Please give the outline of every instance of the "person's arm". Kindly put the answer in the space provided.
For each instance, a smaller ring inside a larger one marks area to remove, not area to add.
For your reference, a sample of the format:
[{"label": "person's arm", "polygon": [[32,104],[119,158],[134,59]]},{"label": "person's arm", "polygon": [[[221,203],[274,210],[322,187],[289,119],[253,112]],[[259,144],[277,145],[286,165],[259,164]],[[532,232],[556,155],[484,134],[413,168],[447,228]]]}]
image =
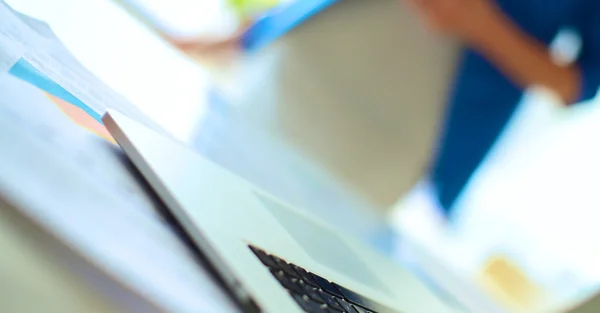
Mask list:
[{"label": "person's arm", "polygon": [[485,35],[469,42],[471,46],[482,54],[516,84],[524,89],[533,85],[543,86],[555,92],[565,103],[569,104],[578,100],[582,89],[581,74],[578,64],[559,65],[554,62],[549,52],[548,47],[519,29],[515,24],[503,15],[499,13],[487,22]]},{"label": "person's arm", "polygon": [[[587,25],[582,26],[582,31],[589,33],[584,36],[584,53],[581,60],[574,65],[562,66],[553,62],[548,47],[523,31],[495,5],[494,0],[405,0],[421,14],[429,27],[439,32],[457,36],[468,45],[479,52],[502,71],[509,78],[524,89],[536,85],[545,87],[553,91],[563,99],[566,104],[589,98],[590,89],[597,88],[598,81],[597,74],[600,70],[597,65],[599,56],[597,45],[599,24],[596,11],[594,16],[586,17]],[[589,10],[596,10],[599,5],[595,5]]]},{"label": "person's arm", "polygon": [[185,38],[183,39],[170,37],[166,38],[170,43],[182,50],[201,54],[209,56],[212,54],[219,55],[231,53],[236,54],[240,49],[241,40],[246,32],[255,21],[255,14],[258,12],[265,12],[279,4],[279,0],[226,0],[226,2],[231,9],[240,20],[240,23],[234,32],[228,36],[214,40],[205,38]]},{"label": "person's arm", "polygon": [[224,38],[216,39],[218,40],[210,39],[196,38],[192,39],[166,38],[170,43],[185,51],[191,51],[203,54],[210,54],[212,53],[219,54],[229,50],[233,50],[235,51],[239,49],[240,42],[243,35],[252,24],[253,20],[246,20],[242,22],[232,34]]}]

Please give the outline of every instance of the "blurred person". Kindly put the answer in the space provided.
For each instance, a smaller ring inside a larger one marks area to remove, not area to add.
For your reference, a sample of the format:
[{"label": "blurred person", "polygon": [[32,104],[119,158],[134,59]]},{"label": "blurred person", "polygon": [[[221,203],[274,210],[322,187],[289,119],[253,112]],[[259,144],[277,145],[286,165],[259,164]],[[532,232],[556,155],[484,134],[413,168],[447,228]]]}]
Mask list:
[{"label": "blurred person", "polygon": [[[455,201],[504,128],[515,111],[526,89],[531,86],[541,86],[554,92],[567,105],[592,99],[596,95],[600,82],[600,1],[596,0],[401,0],[414,10],[429,29],[442,35],[457,37],[466,45],[460,59],[455,82],[448,100],[446,116],[439,142],[427,179],[436,194],[439,205],[447,216],[452,212]],[[575,64],[561,65],[554,62],[548,46],[562,29],[571,28],[581,36],[582,48]],[[207,41],[197,40],[173,42],[184,50],[193,50],[203,53],[221,53],[225,50],[238,51],[240,38],[251,21],[244,21],[236,33],[230,37],[219,41]]]},{"label": "blurred person", "polygon": [[[600,1],[596,0],[404,0],[420,15],[427,26],[434,31],[459,38],[467,46],[461,57],[454,87],[449,99],[446,118],[437,153],[430,171],[429,179],[441,207],[447,215],[451,213],[456,200],[472,175],[484,158],[517,108],[526,88],[536,85],[552,91],[567,105],[592,99],[596,94],[600,84]],[[562,29],[571,28],[579,34],[583,45],[575,64],[561,65],[554,62],[548,47]]]},{"label": "blurred person", "polygon": [[241,52],[240,42],[247,29],[253,24],[255,16],[276,6],[282,0],[211,0],[214,1],[224,1],[238,17],[239,24],[233,32],[224,38],[210,39],[203,38],[193,39],[182,39],[171,37],[165,38],[170,42],[179,48],[185,51],[198,53],[210,57],[215,57],[218,59],[224,56],[231,56]]}]

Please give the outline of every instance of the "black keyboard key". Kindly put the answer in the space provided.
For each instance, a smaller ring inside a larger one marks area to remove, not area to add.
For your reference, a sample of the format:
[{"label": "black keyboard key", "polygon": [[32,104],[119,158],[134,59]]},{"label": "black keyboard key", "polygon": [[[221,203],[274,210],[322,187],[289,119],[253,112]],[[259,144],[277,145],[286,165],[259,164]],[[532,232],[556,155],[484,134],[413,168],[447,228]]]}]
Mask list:
[{"label": "black keyboard key", "polygon": [[315,274],[311,274],[315,280],[323,290],[339,297],[343,298],[344,296],[336,286],[325,279]]},{"label": "black keyboard key", "polygon": [[305,296],[306,295],[313,300],[318,302],[325,303],[325,301],[321,296],[319,291],[320,289],[309,284],[307,284],[302,281],[301,280],[300,285],[304,291]]},{"label": "black keyboard key", "polygon": [[345,313],[358,313],[358,311],[354,308],[352,304],[342,299],[337,299],[338,302],[343,309]]},{"label": "black keyboard key", "polygon": [[318,286],[318,284],[311,274],[309,273],[304,269],[296,265],[292,264],[291,265],[291,266],[298,274],[302,280],[306,283],[311,284],[315,286]]},{"label": "black keyboard key", "polygon": [[310,297],[318,301],[324,302],[323,301],[318,292],[319,288],[312,285],[306,283],[302,280],[301,279],[299,283],[300,285],[304,291],[304,294],[306,294]]},{"label": "black keyboard key", "polygon": [[273,258],[263,251],[255,247],[251,246],[250,247],[250,248],[263,264],[268,267],[271,268],[279,269],[278,265],[277,264]]},{"label": "black keyboard key", "polygon": [[370,299],[332,282],[318,275],[311,273],[296,265],[287,263],[282,259],[268,254],[262,250],[252,246],[249,246],[265,266],[269,267],[271,272],[283,287],[290,292],[305,311],[310,313],[397,313],[397,312]]},{"label": "black keyboard key", "polygon": [[[293,277],[287,277],[290,282],[296,286],[297,286],[297,289],[302,290],[303,295],[305,292],[306,294],[306,290],[304,287],[305,284],[300,279]],[[323,301],[318,298],[314,299],[316,300]],[[310,295],[309,296],[310,298]]]},{"label": "black keyboard key", "polygon": [[290,264],[279,258],[274,256],[272,256],[272,257],[279,268],[284,271],[287,275],[294,277],[300,278],[298,273],[292,268]]},{"label": "black keyboard key", "polygon": [[276,271],[272,270],[273,274],[283,287],[291,291],[299,294],[303,294],[305,292],[303,288],[297,283],[297,279],[293,278],[289,278],[282,270]]},{"label": "black keyboard key", "polygon": [[329,307],[343,312],[343,308],[336,299],[336,297],[330,294],[323,291],[324,290],[319,289],[319,293],[320,297],[322,298]]},{"label": "black keyboard key", "polygon": [[368,298],[337,284],[333,283],[337,289],[341,292],[346,300],[355,304],[379,313],[397,313],[397,311]]},{"label": "black keyboard key", "polygon": [[308,297],[307,296],[293,295],[294,298],[303,310],[309,313],[328,313],[328,308],[326,304],[319,303],[312,300]]},{"label": "black keyboard key", "polygon": [[365,309],[359,306],[355,305],[353,306],[355,310],[359,313],[372,313],[374,312]]},{"label": "black keyboard key", "polygon": [[368,308],[373,308],[371,309],[379,308],[383,307],[383,306],[372,300],[368,298],[354,292],[344,287],[338,285],[334,283],[335,286],[340,290],[343,295],[348,301],[363,307]]}]

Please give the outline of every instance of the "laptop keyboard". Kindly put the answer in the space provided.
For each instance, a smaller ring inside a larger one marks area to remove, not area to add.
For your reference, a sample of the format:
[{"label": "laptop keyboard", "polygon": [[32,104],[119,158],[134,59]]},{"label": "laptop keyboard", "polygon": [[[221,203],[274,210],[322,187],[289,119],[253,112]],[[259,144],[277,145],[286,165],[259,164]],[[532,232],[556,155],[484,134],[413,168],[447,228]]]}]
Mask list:
[{"label": "laptop keyboard", "polygon": [[363,296],[313,273],[308,272],[303,268],[297,265],[289,263],[254,246],[249,247],[259,259],[265,265],[284,288],[289,292],[291,296],[305,312],[310,313],[399,313]]}]

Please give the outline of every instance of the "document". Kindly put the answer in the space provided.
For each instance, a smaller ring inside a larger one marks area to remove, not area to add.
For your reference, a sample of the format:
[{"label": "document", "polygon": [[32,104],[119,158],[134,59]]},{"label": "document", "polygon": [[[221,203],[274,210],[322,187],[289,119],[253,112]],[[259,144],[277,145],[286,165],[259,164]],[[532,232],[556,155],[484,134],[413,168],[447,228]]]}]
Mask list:
[{"label": "document", "polygon": [[237,312],[234,305],[199,263],[190,250],[159,213],[161,205],[156,203],[117,146],[76,125],[41,91],[35,87],[9,75],[2,75],[0,79],[0,186],[0,195],[16,204],[21,213],[34,221],[85,258],[92,265],[167,312]]},{"label": "document", "polygon": [[158,131],[162,131],[158,124],[151,120],[138,108],[108,87],[77,61],[77,60],[54,34],[50,27],[45,23],[29,17],[14,10],[4,1],[0,0],[0,52],[2,57],[0,61],[0,70],[4,68],[10,68],[16,61],[22,58],[38,71],[66,90],[82,102],[94,112],[93,117],[99,120],[109,107],[118,111]]},{"label": "document", "polygon": [[7,72],[24,54],[24,48],[20,45],[12,43],[8,38],[4,36],[0,32],[0,75]]}]

